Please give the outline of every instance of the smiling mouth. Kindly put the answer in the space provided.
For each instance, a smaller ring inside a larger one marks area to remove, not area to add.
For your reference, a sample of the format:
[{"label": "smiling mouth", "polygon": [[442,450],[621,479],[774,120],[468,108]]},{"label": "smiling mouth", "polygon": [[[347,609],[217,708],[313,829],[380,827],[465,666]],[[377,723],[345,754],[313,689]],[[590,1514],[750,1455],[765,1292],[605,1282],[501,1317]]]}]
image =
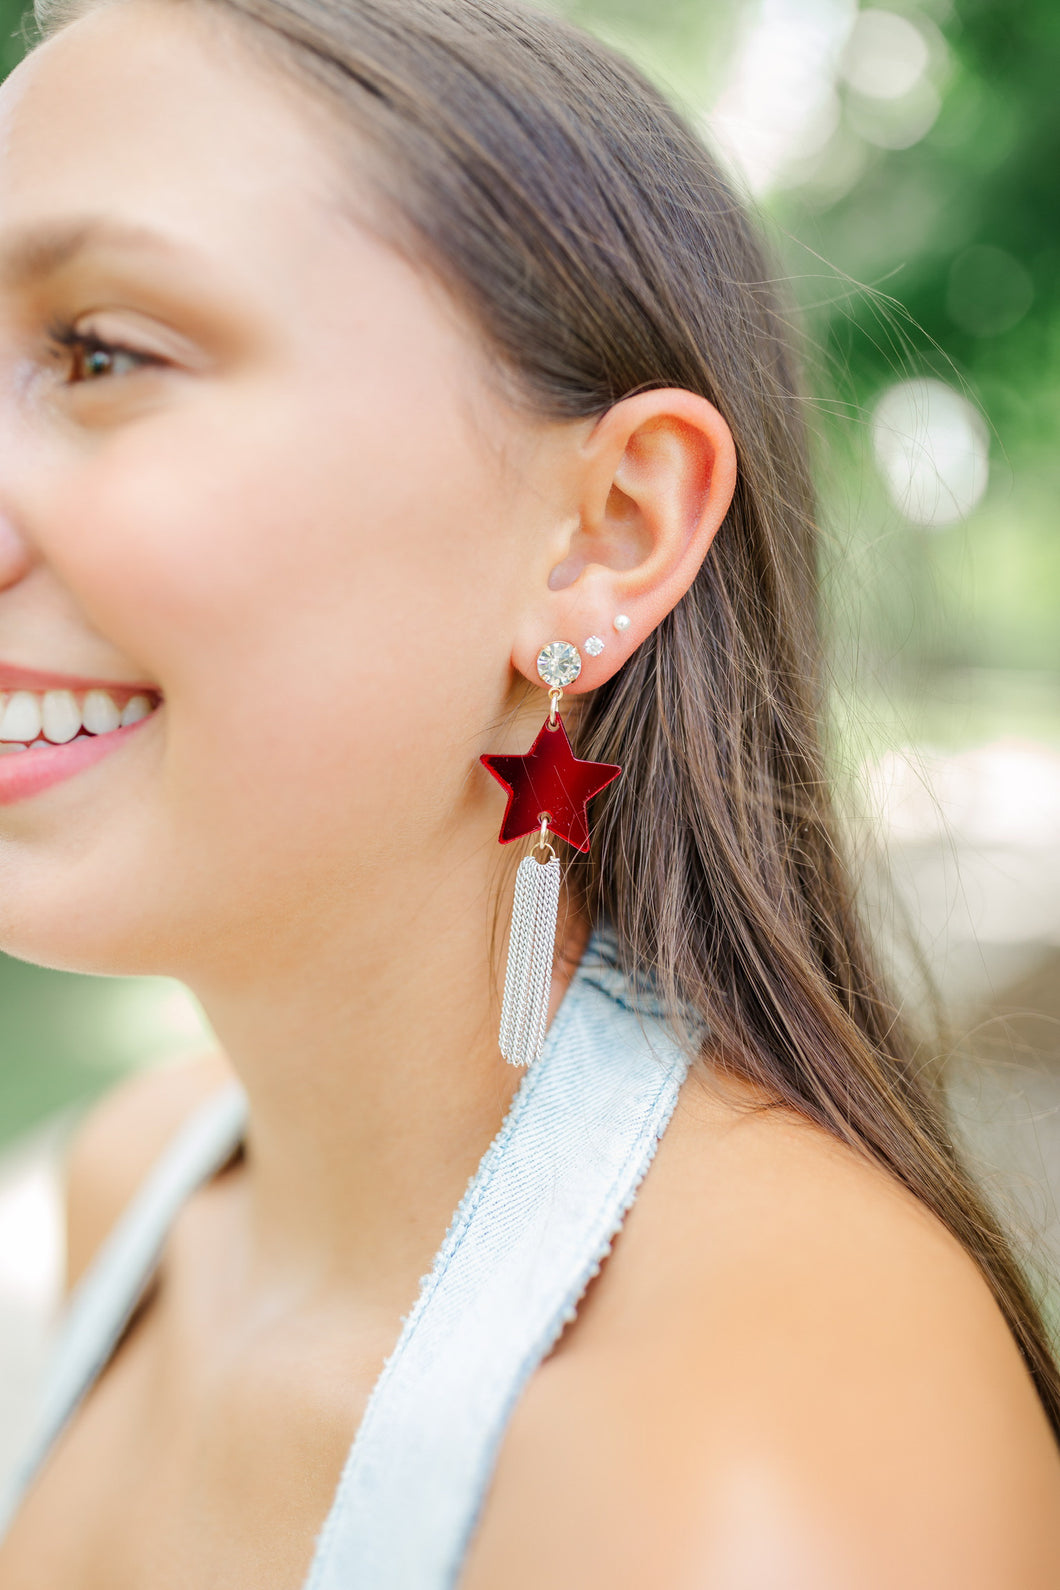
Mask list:
[{"label": "smiling mouth", "polygon": [[161,693],[157,691],[132,690],[113,687],[107,690],[96,687],[80,693],[65,689],[0,691],[0,757],[24,752],[58,748],[75,740],[105,736],[132,725],[153,714],[161,703]]}]

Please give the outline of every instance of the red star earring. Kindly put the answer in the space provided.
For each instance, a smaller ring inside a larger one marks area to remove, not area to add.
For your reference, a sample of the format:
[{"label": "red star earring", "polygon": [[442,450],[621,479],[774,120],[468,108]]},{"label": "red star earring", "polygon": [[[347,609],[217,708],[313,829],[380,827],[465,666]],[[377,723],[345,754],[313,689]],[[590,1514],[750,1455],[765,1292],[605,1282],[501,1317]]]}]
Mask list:
[{"label": "red star earring", "polygon": [[[558,708],[565,687],[577,679],[583,666],[578,649],[566,642],[553,642],[542,650],[537,660],[538,674],[549,688],[550,712],[528,754],[485,754],[480,759],[509,795],[499,840],[503,845],[538,831],[538,842],[520,864],[516,878],[500,1033],[501,1054],[513,1065],[530,1065],[538,1056],[544,1039],[553,966],[561,868],[549,836],[555,835],[585,853],[590,847],[586,805],[591,799],[621,775],[621,766],[575,759]],[[548,850],[550,860],[539,861],[533,852]],[[593,636],[592,654],[604,648]]]}]

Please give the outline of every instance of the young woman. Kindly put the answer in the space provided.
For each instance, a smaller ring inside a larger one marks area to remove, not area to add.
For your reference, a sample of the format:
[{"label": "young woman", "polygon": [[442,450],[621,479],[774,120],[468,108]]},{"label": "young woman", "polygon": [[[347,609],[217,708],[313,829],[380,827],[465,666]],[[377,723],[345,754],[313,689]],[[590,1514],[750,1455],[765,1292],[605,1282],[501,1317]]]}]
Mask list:
[{"label": "young woman", "polygon": [[[633,69],[579,33],[506,0],[92,0],[44,21],[44,39],[0,91],[0,692],[0,943],[18,958],[92,973],[176,975],[201,999],[224,1053],[129,1083],[91,1114],[69,1164],[71,1298],[34,1437],[11,1491],[0,1575],[5,1590],[166,1590],[193,1585],[316,1590],[634,1590],[1044,1590],[1060,1581],[1060,1386],[1043,1325],[1007,1243],[963,1172],[919,1056],[860,936],[819,748],[814,515],[797,381],[768,262],[708,153]],[[572,810],[545,831],[565,870],[547,1034],[528,1072],[507,1064],[497,1040],[514,869],[537,835],[498,845],[506,798],[493,773],[522,768],[548,717],[563,724],[577,758],[612,770],[593,796],[569,760],[550,790]],[[553,642],[578,651],[581,673],[550,697],[537,658]]]}]

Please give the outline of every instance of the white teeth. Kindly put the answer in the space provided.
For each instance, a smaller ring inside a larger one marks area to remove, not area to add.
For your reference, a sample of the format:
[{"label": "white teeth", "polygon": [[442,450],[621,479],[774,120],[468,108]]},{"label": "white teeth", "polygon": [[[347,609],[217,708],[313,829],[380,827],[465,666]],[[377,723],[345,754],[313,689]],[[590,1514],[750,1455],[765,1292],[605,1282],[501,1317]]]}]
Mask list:
[{"label": "white teeth", "polygon": [[93,734],[109,733],[120,726],[122,716],[112,697],[100,688],[87,691],[84,697],[81,720],[85,729]]},{"label": "white teeth", "polygon": [[59,689],[44,693],[41,715],[44,735],[51,743],[65,743],[77,736],[82,724],[81,714],[72,691]]},{"label": "white teeth", "polygon": [[[146,693],[136,693],[121,708],[110,692],[94,687],[79,697],[69,690],[59,689],[42,692],[19,690],[10,693],[0,691],[0,755],[38,745],[65,744],[77,737],[82,727],[91,735],[107,734],[119,728],[134,724],[151,714],[157,706]],[[43,728],[45,739],[38,740]]]},{"label": "white teeth", "polygon": [[18,753],[28,750],[28,746],[18,743],[14,743],[10,744],[0,743],[0,756]]},{"label": "white teeth", "polygon": [[39,697],[27,691],[16,691],[9,697],[0,720],[0,740],[29,742],[37,737],[41,730],[41,714]]},{"label": "white teeth", "polygon": [[[6,696],[0,693],[0,741],[35,742],[42,731],[48,742],[55,744],[66,743],[76,737],[83,724],[90,733],[108,732],[125,721],[113,699],[105,692],[98,690],[88,692],[85,697],[86,709],[85,719],[73,692],[63,689],[44,692],[16,691]],[[128,704],[126,712],[133,708],[134,715],[127,721],[137,721],[151,710],[148,698],[138,694]]]},{"label": "white teeth", "polygon": [[139,721],[148,715],[152,710],[150,702],[144,694],[133,695],[126,704],[121,714],[120,725],[124,727]]},{"label": "white teeth", "polygon": [[53,743],[46,739],[37,739],[29,744],[26,748],[31,751],[41,749],[51,748]]}]

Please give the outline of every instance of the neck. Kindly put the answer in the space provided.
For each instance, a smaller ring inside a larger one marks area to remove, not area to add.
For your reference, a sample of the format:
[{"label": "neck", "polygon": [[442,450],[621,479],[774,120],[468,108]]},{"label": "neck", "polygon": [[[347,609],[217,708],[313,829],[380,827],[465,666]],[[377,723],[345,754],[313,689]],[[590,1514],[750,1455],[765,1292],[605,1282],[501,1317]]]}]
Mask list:
[{"label": "neck", "polygon": [[[248,1286],[301,1297],[339,1290],[386,1309],[406,1306],[444,1236],[450,1219],[525,1074],[503,1061],[496,1042],[508,921],[504,912],[499,973],[490,952],[489,892],[469,875],[465,898],[453,899],[453,876],[447,873],[443,887],[421,889],[416,915],[409,921],[406,893],[389,890],[390,908],[321,935],[297,955],[259,961],[254,977],[236,987],[198,986],[195,991],[248,1095],[249,1111],[240,1193]],[[549,1020],[563,997],[588,938],[588,924],[561,908]]]}]

